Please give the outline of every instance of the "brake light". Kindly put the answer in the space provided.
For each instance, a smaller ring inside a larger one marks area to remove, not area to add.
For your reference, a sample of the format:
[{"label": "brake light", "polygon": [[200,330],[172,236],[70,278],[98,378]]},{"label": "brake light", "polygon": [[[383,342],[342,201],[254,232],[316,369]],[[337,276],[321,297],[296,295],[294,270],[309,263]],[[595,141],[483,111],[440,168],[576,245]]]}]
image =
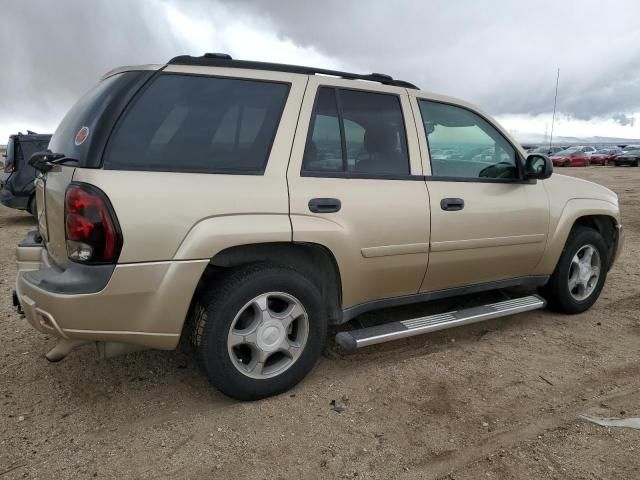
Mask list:
[{"label": "brake light", "polygon": [[72,183],[67,189],[65,197],[65,223],[67,254],[70,260],[85,263],[115,263],[122,247],[122,238],[115,214],[105,194],[97,188],[88,184]]}]

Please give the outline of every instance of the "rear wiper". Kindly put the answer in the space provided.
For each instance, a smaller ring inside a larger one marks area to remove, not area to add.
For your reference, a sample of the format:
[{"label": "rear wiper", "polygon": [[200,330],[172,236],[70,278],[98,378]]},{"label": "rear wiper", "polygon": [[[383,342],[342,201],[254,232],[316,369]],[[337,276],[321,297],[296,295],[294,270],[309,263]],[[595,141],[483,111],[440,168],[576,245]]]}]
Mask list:
[{"label": "rear wiper", "polygon": [[32,154],[28,162],[33,167],[40,172],[45,173],[52,169],[52,165],[72,163],[79,164],[78,160],[68,157],[61,153],[54,153],[49,150],[45,150]]}]

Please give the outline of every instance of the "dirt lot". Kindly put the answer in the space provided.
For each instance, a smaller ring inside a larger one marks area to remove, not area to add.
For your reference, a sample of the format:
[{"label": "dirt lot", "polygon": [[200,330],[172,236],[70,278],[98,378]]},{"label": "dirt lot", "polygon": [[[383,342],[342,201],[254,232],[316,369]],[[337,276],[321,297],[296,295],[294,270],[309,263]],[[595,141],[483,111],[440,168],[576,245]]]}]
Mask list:
[{"label": "dirt lot", "polygon": [[[586,314],[570,317],[540,311],[345,353],[331,344],[313,373],[290,393],[255,403],[234,403],[209,387],[189,355],[183,352],[144,352],[99,362],[92,348],[84,347],[59,364],[50,364],[42,357],[55,340],[35,333],[10,307],[9,295],[15,278],[14,246],[33,225],[29,215],[0,208],[0,478],[170,478],[297,479],[301,478],[416,479],[453,478],[574,479],[640,479],[640,430],[603,428],[583,421],[578,415],[640,416],[640,260],[640,169],[591,167],[560,172],[594,180],[615,190],[620,196],[627,239],[625,254],[614,268],[599,302]],[[365,321],[407,317],[453,306],[449,303],[388,310],[365,316]],[[340,415],[329,408],[333,398],[347,408]]]}]

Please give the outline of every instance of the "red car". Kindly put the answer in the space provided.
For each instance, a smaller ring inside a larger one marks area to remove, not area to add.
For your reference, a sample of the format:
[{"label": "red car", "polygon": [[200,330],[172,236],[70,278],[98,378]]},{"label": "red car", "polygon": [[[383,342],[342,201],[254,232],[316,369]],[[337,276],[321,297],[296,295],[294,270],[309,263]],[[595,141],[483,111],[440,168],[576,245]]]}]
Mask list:
[{"label": "red car", "polygon": [[586,153],[579,150],[564,150],[550,157],[552,161],[554,166],[561,166],[566,167],[575,166],[573,167],[582,166],[590,166],[590,157]]},{"label": "red car", "polygon": [[613,164],[615,157],[622,151],[619,149],[602,149],[591,155],[590,160],[591,164],[595,165],[599,165],[608,166],[609,164]]}]

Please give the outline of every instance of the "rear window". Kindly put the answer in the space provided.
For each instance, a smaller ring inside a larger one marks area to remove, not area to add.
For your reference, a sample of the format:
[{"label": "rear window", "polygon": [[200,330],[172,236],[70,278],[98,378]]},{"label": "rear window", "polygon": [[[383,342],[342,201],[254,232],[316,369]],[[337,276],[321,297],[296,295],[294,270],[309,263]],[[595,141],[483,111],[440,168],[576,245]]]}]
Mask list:
[{"label": "rear window", "polygon": [[[82,96],[65,116],[53,135],[49,144],[49,149],[53,152],[63,154],[67,157],[78,160],[78,166],[91,167],[98,167],[105,140],[117,116],[121,112],[129,98],[153,72],[131,71],[114,75],[100,82]],[[88,127],[88,135],[84,141],[76,145],[76,136],[82,127]]]},{"label": "rear window", "polygon": [[105,154],[104,167],[110,169],[220,173],[234,172],[260,174],[264,171],[289,90],[289,84],[265,81],[171,74],[162,74],[139,97],[116,128]]}]

